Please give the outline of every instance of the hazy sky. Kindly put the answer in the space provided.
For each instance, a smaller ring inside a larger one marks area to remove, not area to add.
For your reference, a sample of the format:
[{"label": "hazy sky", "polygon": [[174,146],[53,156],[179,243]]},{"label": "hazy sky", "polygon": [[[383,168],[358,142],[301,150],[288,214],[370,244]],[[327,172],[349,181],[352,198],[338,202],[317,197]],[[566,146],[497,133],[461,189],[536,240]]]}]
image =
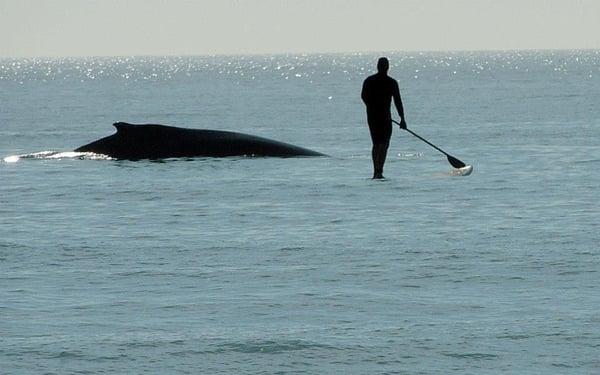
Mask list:
[{"label": "hazy sky", "polygon": [[542,49],[600,48],[600,0],[290,0],[18,0],[0,0],[0,57],[35,56],[172,55],[269,53],[444,50]]}]

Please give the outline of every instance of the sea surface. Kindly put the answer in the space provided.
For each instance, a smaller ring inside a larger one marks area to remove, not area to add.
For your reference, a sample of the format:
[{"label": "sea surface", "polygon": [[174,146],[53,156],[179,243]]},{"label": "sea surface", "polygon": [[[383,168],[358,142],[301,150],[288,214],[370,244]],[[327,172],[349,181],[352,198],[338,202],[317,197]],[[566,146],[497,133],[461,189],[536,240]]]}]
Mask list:
[{"label": "sea surface", "polygon": [[[382,181],[371,181],[370,140],[360,93],[363,79],[374,71],[378,54],[66,58],[0,59],[0,374],[599,374],[600,365],[600,50],[418,53],[386,53],[391,62],[390,75],[399,80],[409,128],[475,169],[470,176],[456,176],[446,157],[405,131],[395,128]],[[316,158],[199,158],[133,162],[70,152],[79,146],[115,132],[111,124],[119,121],[238,131],[303,146],[330,155]]]}]

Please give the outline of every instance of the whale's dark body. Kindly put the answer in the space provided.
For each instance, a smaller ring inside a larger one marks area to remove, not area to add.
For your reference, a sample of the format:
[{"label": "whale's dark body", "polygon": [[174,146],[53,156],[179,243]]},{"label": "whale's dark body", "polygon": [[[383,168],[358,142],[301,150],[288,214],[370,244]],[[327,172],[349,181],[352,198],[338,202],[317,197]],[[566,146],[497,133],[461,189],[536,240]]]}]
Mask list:
[{"label": "whale's dark body", "polygon": [[216,157],[239,156],[265,156],[284,157],[307,156],[323,156],[323,154],[297,146],[260,137],[234,132],[183,128],[152,124],[138,125],[120,122],[113,124],[117,128],[117,133],[77,148],[75,152],[90,152],[107,155],[114,158],[131,160],[172,158],[183,157]]}]

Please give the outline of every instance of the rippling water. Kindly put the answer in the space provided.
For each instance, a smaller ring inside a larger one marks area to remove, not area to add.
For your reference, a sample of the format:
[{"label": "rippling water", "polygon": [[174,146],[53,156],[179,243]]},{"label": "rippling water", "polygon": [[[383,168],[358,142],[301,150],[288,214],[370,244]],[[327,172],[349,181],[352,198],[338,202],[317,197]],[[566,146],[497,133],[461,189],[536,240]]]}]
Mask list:
[{"label": "rippling water", "polygon": [[[0,369],[7,374],[72,373],[235,373],[564,374],[590,374],[600,371],[599,231],[599,220],[600,52],[593,51],[463,53],[392,53],[390,74],[399,80],[410,128],[475,168],[471,177],[453,177],[445,157],[405,132],[394,131],[384,182],[371,182],[370,143],[359,93],[362,81],[373,69],[377,56],[373,54],[273,56],[147,57],[0,60]],[[120,121],[239,131],[272,138],[327,153],[329,158],[210,158],[132,162],[70,152],[76,147],[114,132],[111,123]]]}]

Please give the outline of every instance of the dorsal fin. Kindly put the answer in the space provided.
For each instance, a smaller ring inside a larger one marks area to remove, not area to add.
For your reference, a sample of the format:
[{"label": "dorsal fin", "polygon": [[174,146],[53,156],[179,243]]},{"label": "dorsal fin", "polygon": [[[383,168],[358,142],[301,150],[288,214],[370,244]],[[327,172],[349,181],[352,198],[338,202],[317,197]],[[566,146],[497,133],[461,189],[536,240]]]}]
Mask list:
[{"label": "dorsal fin", "polygon": [[124,131],[131,128],[137,126],[135,125],[124,122],[115,122],[117,123],[113,123],[113,125],[117,130],[117,132]]}]

